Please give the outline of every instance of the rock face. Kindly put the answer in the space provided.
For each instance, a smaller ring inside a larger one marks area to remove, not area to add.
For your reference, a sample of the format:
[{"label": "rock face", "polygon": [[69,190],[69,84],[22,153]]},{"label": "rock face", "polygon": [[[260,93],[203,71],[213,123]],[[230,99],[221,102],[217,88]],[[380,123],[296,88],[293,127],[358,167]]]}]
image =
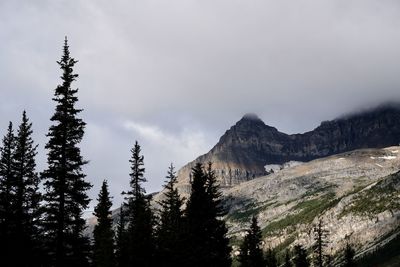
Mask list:
[{"label": "rock face", "polygon": [[258,216],[265,244],[265,249],[272,247],[283,253],[285,248],[300,244],[309,247],[313,242],[312,228],[321,218],[324,228],[329,232],[327,251],[336,259],[340,258],[341,251],[347,242],[354,243],[358,256],[384,244],[400,233],[400,174],[399,170],[400,162],[400,146],[381,149],[362,149],[315,160],[285,169],[279,172],[245,182],[224,190],[225,205],[229,212],[226,218],[229,228],[229,232],[234,241],[241,239],[253,215]]},{"label": "rock face", "polygon": [[217,144],[206,154],[199,157],[182,168],[178,173],[182,191],[186,191],[190,176],[190,171],[196,162],[213,162],[213,167],[223,186],[231,186],[266,174],[265,165],[280,164],[291,161],[309,161],[314,159],[362,148],[380,148],[400,144],[400,107],[392,105],[379,108],[361,113],[324,122],[314,130],[301,134],[290,135],[280,132],[275,128],[267,125],[255,115],[251,114],[246,115],[233,126],[222,136]]}]

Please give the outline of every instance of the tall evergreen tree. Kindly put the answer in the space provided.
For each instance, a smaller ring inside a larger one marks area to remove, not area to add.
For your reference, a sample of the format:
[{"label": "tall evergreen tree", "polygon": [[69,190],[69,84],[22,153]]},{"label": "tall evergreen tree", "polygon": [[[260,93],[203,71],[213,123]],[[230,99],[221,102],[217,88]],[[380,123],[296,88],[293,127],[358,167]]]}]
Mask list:
[{"label": "tall evergreen tree", "polygon": [[310,265],[310,263],[307,257],[307,251],[300,245],[296,245],[294,248],[294,255],[293,262],[295,267],[309,267]]},{"label": "tall evergreen tree", "polygon": [[0,255],[3,262],[12,262],[14,250],[10,245],[12,242],[12,234],[16,231],[13,224],[14,214],[12,205],[12,201],[15,196],[15,191],[13,185],[15,179],[15,175],[13,165],[13,156],[15,148],[15,139],[12,122],[10,122],[8,127],[7,132],[2,141],[2,145],[0,153],[0,241]]},{"label": "tall evergreen tree", "polygon": [[278,266],[278,262],[277,258],[276,253],[273,249],[268,249],[266,253],[266,266],[269,267],[276,267]]},{"label": "tall evergreen tree", "polygon": [[314,243],[312,247],[313,251],[313,256],[314,266],[319,267],[323,267],[325,261],[327,257],[327,255],[325,255],[324,250],[326,248],[327,244],[327,233],[328,233],[326,229],[324,229],[322,220],[320,219],[317,224],[314,228],[313,230],[314,234]]},{"label": "tall evergreen tree", "polygon": [[356,265],[355,260],[354,262],[355,251],[350,244],[351,243],[347,243],[344,252],[344,263],[343,267],[355,267]]},{"label": "tall evergreen tree", "polygon": [[26,255],[23,257],[16,257],[14,264],[21,266],[32,266],[39,265],[42,260],[41,256],[42,252],[41,220],[42,210],[40,206],[41,194],[39,191],[39,177],[36,171],[36,166],[35,159],[37,146],[32,139],[32,126],[24,111],[22,117],[22,121],[18,129],[17,135],[15,139],[15,150],[13,156],[13,166],[15,178],[13,183],[15,190],[15,195],[12,204],[14,215],[13,222],[15,229],[12,239],[15,245],[15,249],[21,254]]},{"label": "tall evergreen tree", "polygon": [[283,267],[292,267],[292,265],[290,257],[290,253],[289,249],[286,249],[284,263]]},{"label": "tall evergreen tree", "polygon": [[145,190],[141,184],[147,181],[144,176],[145,169],[144,166],[144,158],[141,154],[141,148],[137,141],[131,151],[132,155],[130,162],[131,163],[130,184],[131,190],[126,193],[128,202],[128,226],[127,233],[129,241],[129,264],[136,266],[151,266],[154,259],[155,249],[155,244],[153,228],[154,224],[154,218],[150,206],[150,198],[144,194],[146,194]]},{"label": "tall evergreen tree", "polygon": [[182,250],[184,250],[182,239],[183,213],[182,209],[183,201],[179,194],[178,190],[175,186],[177,179],[173,164],[171,164],[168,170],[167,178],[164,190],[166,190],[164,194],[165,198],[159,202],[161,207],[160,216],[160,225],[157,232],[158,256],[160,266],[182,266]]},{"label": "tall evergreen tree", "polygon": [[116,266],[121,267],[125,267],[129,266],[128,257],[128,238],[126,228],[126,220],[125,216],[126,212],[124,209],[124,204],[121,204],[118,223],[117,225],[116,234],[116,248],[115,252],[116,258]]},{"label": "tall evergreen tree", "polygon": [[257,218],[253,215],[251,222],[250,229],[247,230],[247,233],[240,247],[240,251],[239,258],[240,266],[247,267],[264,267],[266,264],[266,262],[263,255],[263,251],[261,246],[262,238],[261,230],[258,225]]},{"label": "tall evergreen tree", "polygon": [[87,208],[90,200],[85,192],[92,187],[85,179],[85,175],[82,171],[82,167],[87,163],[82,157],[79,145],[84,135],[85,122],[76,116],[83,110],[75,108],[78,99],[77,95],[78,89],[72,89],[71,86],[78,76],[73,71],[74,66],[77,62],[70,54],[67,38],[65,38],[62,57],[58,63],[62,71],[62,83],[55,89],[54,100],[56,104],[55,114],[50,118],[53,123],[47,135],[49,140],[45,147],[48,151],[47,168],[42,174],[46,191],[43,198],[46,202],[45,226],[48,239],[48,246],[49,254],[52,264],[56,266],[86,266],[88,262],[88,238],[82,235],[85,227],[85,221],[82,217],[83,210]]},{"label": "tall evergreen tree", "polygon": [[104,179],[98,198],[98,203],[94,210],[94,214],[97,218],[97,224],[94,229],[93,234],[94,239],[93,256],[93,260],[94,266],[99,267],[111,267],[115,266],[114,247],[114,233],[112,229],[111,207],[112,205],[109,194],[107,181]]},{"label": "tall evergreen tree", "polygon": [[221,203],[219,187],[216,181],[216,177],[214,173],[211,169],[211,163],[206,171],[204,170],[203,165],[198,162],[192,170],[191,194],[189,198],[185,212],[186,236],[186,240],[187,254],[185,258],[187,266],[230,266],[231,264],[229,241],[226,235],[227,229],[224,221],[220,218],[224,213]]}]

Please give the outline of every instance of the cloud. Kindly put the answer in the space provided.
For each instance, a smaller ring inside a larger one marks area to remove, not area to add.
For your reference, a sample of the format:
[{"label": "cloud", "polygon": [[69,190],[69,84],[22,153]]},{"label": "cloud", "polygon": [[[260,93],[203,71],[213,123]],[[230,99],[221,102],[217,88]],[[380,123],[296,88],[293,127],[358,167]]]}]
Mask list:
[{"label": "cloud", "polygon": [[301,132],[312,129],[320,122],[369,105],[374,105],[387,100],[400,101],[400,68],[399,1],[359,0],[283,1],[193,0],[147,1],[103,0],[52,1],[48,0],[24,1],[2,0],[0,4],[0,91],[0,124],[4,132],[8,120],[18,121],[23,108],[27,110],[34,124],[36,140],[41,145],[39,168],[44,169],[46,152],[43,147],[47,140],[45,136],[54,105],[50,99],[59,81],[60,71],[55,61],[61,57],[61,47],[65,34],[69,37],[72,56],[79,60],[75,70],[81,75],[74,86],[79,88],[79,107],[84,108],[83,117],[88,124],[82,150],[91,162],[87,168],[88,176],[97,186],[90,192],[94,197],[102,179],[109,178],[116,194],[127,186],[129,150],[136,138],[141,142],[146,160],[149,191],[160,188],[166,168],[171,160],[180,166],[212,147],[223,133],[245,113],[254,112],[268,124],[288,133]]},{"label": "cloud", "polygon": [[179,168],[188,162],[187,158],[193,159],[211,149],[214,140],[210,140],[201,130],[192,128],[185,128],[177,130],[174,132],[166,132],[156,125],[152,125],[131,121],[125,121],[123,125],[125,129],[131,132],[133,137],[139,140],[145,153],[152,155],[158,155],[156,160],[145,156],[145,160],[148,158],[150,169],[154,169],[163,170],[161,176],[159,171],[153,173],[160,176],[157,178],[157,183],[165,176],[167,168],[171,162],[172,163]]}]

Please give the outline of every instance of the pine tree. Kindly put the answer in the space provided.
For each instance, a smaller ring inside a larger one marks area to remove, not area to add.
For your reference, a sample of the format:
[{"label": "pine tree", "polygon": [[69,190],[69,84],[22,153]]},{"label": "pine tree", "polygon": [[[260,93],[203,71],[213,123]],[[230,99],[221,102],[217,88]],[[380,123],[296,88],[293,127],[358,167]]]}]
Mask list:
[{"label": "pine tree", "polygon": [[350,244],[351,243],[347,243],[344,252],[344,267],[355,267],[356,265],[354,260],[355,252],[355,251]]},{"label": "pine tree", "polygon": [[251,221],[250,229],[247,230],[247,233],[240,247],[240,251],[239,258],[240,266],[247,267],[262,267],[266,265],[266,262],[263,255],[263,251],[261,247],[262,237],[261,230],[258,224],[257,219],[254,215]]},{"label": "pine tree", "polygon": [[308,259],[307,258],[307,251],[300,245],[296,245],[294,248],[294,255],[293,262],[295,267],[309,267],[310,265],[310,263]]},{"label": "pine tree", "polygon": [[185,255],[186,266],[230,266],[231,264],[229,241],[226,236],[227,230],[225,222],[219,218],[224,214],[220,200],[220,196],[219,187],[216,182],[216,178],[214,173],[211,169],[211,164],[206,172],[199,162],[192,170],[191,194],[189,198],[185,212],[185,219],[187,255]]},{"label": "pine tree", "polygon": [[93,256],[93,260],[94,266],[99,267],[111,267],[115,266],[114,247],[114,233],[112,229],[112,224],[111,211],[110,209],[112,205],[109,194],[107,181],[104,179],[98,198],[98,203],[94,210],[94,214],[97,218],[97,224],[94,229],[93,233],[94,241]]},{"label": "pine tree", "polygon": [[144,176],[144,158],[141,154],[141,149],[137,141],[136,141],[132,151],[132,157],[130,160],[131,165],[130,182],[131,190],[126,193],[128,202],[128,226],[127,233],[129,241],[129,264],[136,266],[152,266],[152,261],[154,260],[155,248],[155,243],[153,230],[154,220],[152,212],[150,208],[150,200],[141,184],[147,181]]},{"label": "pine tree", "polygon": [[319,267],[324,267],[325,257],[326,259],[327,255],[325,255],[324,250],[327,245],[327,230],[324,229],[322,220],[320,219],[317,224],[314,228],[313,230],[314,234],[314,245],[312,246],[314,258],[314,266]]},{"label": "pine tree", "polygon": [[22,121],[19,127],[17,135],[15,139],[15,150],[13,156],[13,166],[15,178],[13,183],[15,190],[15,195],[12,203],[14,215],[14,223],[15,230],[12,239],[15,244],[15,249],[21,254],[26,255],[23,257],[17,257],[13,263],[19,266],[32,266],[40,264],[42,251],[41,220],[42,210],[40,206],[41,194],[39,191],[39,177],[36,171],[36,166],[35,159],[37,146],[32,139],[32,126],[24,111],[22,117]]},{"label": "pine tree", "polygon": [[88,206],[90,200],[85,192],[92,187],[85,179],[85,175],[82,171],[82,167],[87,163],[82,157],[79,145],[84,135],[85,122],[77,116],[82,110],[76,108],[78,89],[72,89],[71,85],[79,75],[73,73],[73,68],[77,61],[70,57],[69,46],[66,38],[64,43],[62,59],[58,63],[62,71],[62,84],[55,89],[55,94],[53,99],[56,103],[55,113],[51,118],[53,124],[49,129],[48,136],[49,140],[45,147],[48,151],[47,168],[42,174],[46,191],[43,198],[46,202],[45,227],[48,240],[48,251],[52,264],[56,266],[86,266],[88,262],[88,238],[83,236],[83,231],[85,227],[85,221],[82,217],[82,213]]},{"label": "pine tree", "polygon": [[268,249],[266,253],[266,266],[269,267],[277,267],[278,265],[277,257],[276,256],[276,252],[272,249]]},{"label": "pine tree", "polygon": [[208,206],[209,204],[208,212],[210,217],[209,224],[209,229],[210,239],[209,246],[211,258],[212,262],[217,266],[231,266],[232,260],[230,254],[232,249],[229,245],[229,239],[227,235],[228,230],[222,216],[226,215],[226,211],[222,204],[222,194],[220,191],[220,186],[218,182],[215,173],[212,169],[212,164],[213,163],[209,162],[206,172],[206,190],[208,198]]},{"label": "pine tree", "polygon": [[117,226],[116,241],[116,253],[115,251],[116,259],[116,266],[121,267],[125,267],[129,266],[128,257],[128,238],[126,228],[126,223],[124,206],[122,203],[121,205],[119,214],[119,218]]},{"label": "pine tree", "polygon": [[12,201],[15,196],[15,192],[13,185],[15,179],[15,175],[13,167],[13,155],[15,148],[15,139],[12,122],[10,122],[8,127],[7,132],[2,141],[2,145],[0,153],[0,241],[0,255],[3,262],[12,262],[14,250],[10,245],[12,242],[12,234],[16,232],[13,224],[14,214],[12,207]]},{"label": "pine tree", "polygon": [[290,253],[289,249],[286,249],[284,263],[283,267],[292,267],[292,265],[290,257]]},{"label": "pine tree", "polygon": [[164,194],[165,198],[159,203],[161,207],[160,216],[160,225],[157,232],[158,254],[159,264],[162,266],[182,266],[182,250],[184,250],[182,239],[183,213],[182,208],[183,202],[175,185],[177,181],[177,177],[173,165],[171,164],[168,171]]}]

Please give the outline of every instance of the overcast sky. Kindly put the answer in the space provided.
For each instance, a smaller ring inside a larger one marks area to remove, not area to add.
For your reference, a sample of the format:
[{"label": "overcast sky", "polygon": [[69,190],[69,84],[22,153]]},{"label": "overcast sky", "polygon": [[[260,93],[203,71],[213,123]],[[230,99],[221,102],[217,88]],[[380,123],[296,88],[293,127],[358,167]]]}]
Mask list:
[{"label": "overcast sky", "polygon": [[4,134],[9,120],[19,123],[22,110],[26,109],[34,125],[35,139],[39,144],[38,171],[46,167],[45,137],[55,105],[51,100],[54,89],[60,81],[60,71],[55,61],[60,59],[64,35],[68,36],[72,56],[79,60],[75,70],[80,76],[74,86],[79,87],[79,107],[84,109],[82,116],[87,124],[82,150],[90,164],[84,169],[94,186],[89,195],[95,199],[102,179],[108,179],[116,206],[121,202],[120,192],[128,187],[130,149],[137,139],[142,146],[147,174],[147,192],[153,192],[161,188],[168,165],[172,162],[179,167],[208,151],[225,131],[247,112],[255,112],[267,124],[287,133],[297,133],[313,129],[323,120],[331,119],[352,111],[389,100],[400,100],[400,0],[308,0],[253,1],[249,0],[170,0],[166,1],[102,0],[40,0],[30,1],[0,0],[0,134]]}]

